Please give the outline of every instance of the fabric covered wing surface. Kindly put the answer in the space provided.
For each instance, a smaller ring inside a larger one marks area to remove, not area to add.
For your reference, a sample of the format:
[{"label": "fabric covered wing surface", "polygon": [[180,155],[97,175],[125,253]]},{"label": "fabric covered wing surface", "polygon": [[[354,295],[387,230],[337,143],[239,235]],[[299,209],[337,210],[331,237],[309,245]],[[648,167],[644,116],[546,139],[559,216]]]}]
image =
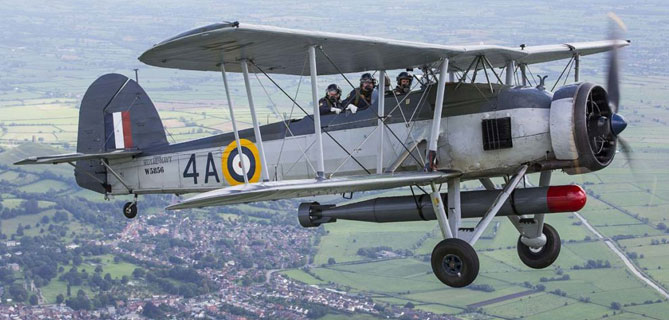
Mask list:
[{"label": "fabric covered wing surface", "polygon": [[279,181],[258,183],[228,187],[196,195],[179,203],[168,206],[167,209],[180,209],[227,205],[233,204],[321,195],[394,188],[412,185],[425,185],[431,182],[440,183],[451,177],[460,176],[458,171],[438,171],[429,173],[418,172],[414,173],[382,174],[359,176],[339,177],[318,181],[314,179],[292,180]]},{"label": "fabric covered wing surface", "polygon": [[[305,64],[308,46],[320,45],[343,72],[348,73],[372,70],[390,70],[422,65],[436,62],[445,57],[449,58],[449,71],[460,71],[466,69],[477,55],[485,55],[494,67],[502,67],[510,60],[531,64],[570,58],[575,52],[585,55],[607,51],[614,46],[621,47],[629,43],[622,40],[534,46],[528,46],[523,49],[491,45],[479,45],[463,46],[432,44],[325,32],[299,30],[239,23],[221,23],[194,29],[160,43],[142,54],[138,60],[153,66],[189,70],[220,71],[220,63],[223,58],[228,72],[241,72],[240,60],[249,59],[269,73],[299,75],[309,75],[309,69]],[[325,75],[338,73],[337,69],[318,52],[317,69],[319,74]]]}]

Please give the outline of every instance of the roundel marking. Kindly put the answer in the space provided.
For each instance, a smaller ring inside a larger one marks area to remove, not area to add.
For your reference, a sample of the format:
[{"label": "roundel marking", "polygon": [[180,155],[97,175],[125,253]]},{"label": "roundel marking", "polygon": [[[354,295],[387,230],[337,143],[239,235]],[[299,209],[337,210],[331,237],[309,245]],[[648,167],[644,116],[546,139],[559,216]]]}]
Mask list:
[{"label": "roundel marking", "polygon": [[222,154],[222,160],[223,176],[229,185],[236,185],[244,183],[242,164],[243,160],[247,171],[246,174],[249,182],[258,182],[260,179],[261,165],[259,159],[258,150],[254,143],[246,139],[240,139],[242,153],[241,157],[238,153],[236,141],[232,141],[224,150]]}]

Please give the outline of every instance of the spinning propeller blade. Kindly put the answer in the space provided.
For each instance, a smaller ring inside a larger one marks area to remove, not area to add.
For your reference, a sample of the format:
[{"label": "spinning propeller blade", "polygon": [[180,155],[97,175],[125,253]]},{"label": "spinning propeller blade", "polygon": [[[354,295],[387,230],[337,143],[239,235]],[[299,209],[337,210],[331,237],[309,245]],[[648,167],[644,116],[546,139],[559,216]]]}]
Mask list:
[{"label": "spinning propeller blade", "polygon": [[[617,141],[620,147],[619,149],[624,155],[633,170],[633,166],[631,157],[632,149],[628,142],[618,136],[626,128],[627,124],[624,118],[618,114],[620,103],[620,95],[619,74],[620,70],[618,54],[618,48],[614,47],[610,52],[608,62],[607,90],[609,102],[613,115],[609,121],[610,123],[611,132]],[[621,33],[627,30],[626,26],[620,18],[613,12],[609,12],[608,17],[610,18],[609,35],[609,40],[617,40],[621,38]]]}]

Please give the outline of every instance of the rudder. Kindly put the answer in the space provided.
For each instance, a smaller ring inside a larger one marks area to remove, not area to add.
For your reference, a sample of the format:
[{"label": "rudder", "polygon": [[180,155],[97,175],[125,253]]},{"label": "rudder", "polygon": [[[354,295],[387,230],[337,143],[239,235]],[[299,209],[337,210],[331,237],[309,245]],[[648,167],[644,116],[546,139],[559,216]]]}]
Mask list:
[{"label": "rudder", "polygon": [[[111,73],[101,76],[90,85],[83,98],[80,106],[77,145],[77,152],[86,154],[107,152],[120,149],[141,150],[152,146],[168,144],[163,125],[153,103],[137,82],[123,75]],[[84,160],[76,162],[75,175],[78,186],[104,194],[108,189],[106,168],[97,160]]]}]

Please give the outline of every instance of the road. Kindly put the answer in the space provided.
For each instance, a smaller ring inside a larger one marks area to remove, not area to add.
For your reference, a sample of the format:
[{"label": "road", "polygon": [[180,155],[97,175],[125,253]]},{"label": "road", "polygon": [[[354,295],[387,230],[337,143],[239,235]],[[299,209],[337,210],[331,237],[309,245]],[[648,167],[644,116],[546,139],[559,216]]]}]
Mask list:
[{"label": "road", "polygon": [[276,272],[281,270],[283,269],[270,269],[272,270],[267,270],[265,274],[266,279],[265,284],[269,284],[272,274]]},{"label": "road", "polygon": [[617,255],[618,255],[630,271],[634,275],[654,289],[661,295],[668,299],[669,299],[669,293],[662,287],[658,285],[650,279],[634,265],[631,261],[616,245],[609,237],[605,237],[601,234],[593,227],[589,223],[583,216],[576,212],[574,212],[574,215],[581,220],[584,225],[600,239],[605,242],[608,247]]}]

